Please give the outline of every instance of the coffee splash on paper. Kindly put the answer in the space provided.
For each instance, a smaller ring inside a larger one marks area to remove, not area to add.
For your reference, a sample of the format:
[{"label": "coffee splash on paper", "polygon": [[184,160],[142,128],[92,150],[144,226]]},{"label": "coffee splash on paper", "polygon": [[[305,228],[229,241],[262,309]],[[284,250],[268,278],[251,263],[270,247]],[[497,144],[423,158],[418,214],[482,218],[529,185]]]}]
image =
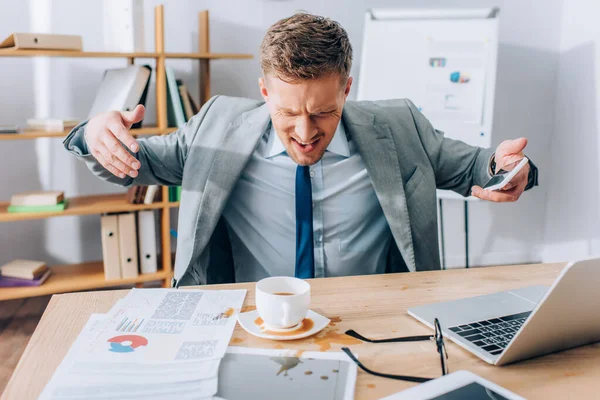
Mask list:
[{"label": "coffee splash on paper", "polygon": [[234,309],[232,308],[230,308],[226,310],[223,314],[223,316],[228,318],[232,316],[234,313]]},{"label": "coffee splash on paper", "polygon": [[284,376],[288,376],[288,371],[299,365],[302,361],[297,357],[271,357],[270,359],[281,365],[280,369],[275,375],[278,376],[284,371]]}]

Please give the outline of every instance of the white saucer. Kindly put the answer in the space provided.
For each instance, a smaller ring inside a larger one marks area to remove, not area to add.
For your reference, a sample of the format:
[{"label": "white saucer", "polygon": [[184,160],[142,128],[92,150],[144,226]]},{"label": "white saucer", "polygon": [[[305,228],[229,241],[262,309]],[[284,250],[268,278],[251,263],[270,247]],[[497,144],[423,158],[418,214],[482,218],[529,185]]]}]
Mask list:
[{"label": "white saucer", "polygon": [[276,340],[292,340],[304,338],[316,334],[326,327],[330,323],[329,319],[311,310],[307,311],[306,319],[311,319],[314,323],[313,327],[307,331],[301,331],[296,334],[293,334],[293,330],[289,329],[283,330],[277,330],[281,334],[277,334],[274,330],[268,331],[264,324],[261,327],[254,322],[259,316],[259,315],[257,310],[247,312],[238,314],[237,318],[240,325],[246,331],[254,336],[267,339]]}]

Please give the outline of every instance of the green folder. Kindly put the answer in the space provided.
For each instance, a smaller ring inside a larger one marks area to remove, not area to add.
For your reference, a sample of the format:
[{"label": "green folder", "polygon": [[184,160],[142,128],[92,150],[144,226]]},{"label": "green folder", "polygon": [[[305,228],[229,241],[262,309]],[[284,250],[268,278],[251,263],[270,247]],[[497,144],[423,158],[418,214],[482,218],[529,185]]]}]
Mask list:
[{"label": "green folder", "polygon": [[52,212],[62,211],[66,208],[68,201],[65,199],[64,201],[55,205],[33,206],[21,206],[9,205],[7,209],[8,213],[26,213],[31,212],[35,213]]}]

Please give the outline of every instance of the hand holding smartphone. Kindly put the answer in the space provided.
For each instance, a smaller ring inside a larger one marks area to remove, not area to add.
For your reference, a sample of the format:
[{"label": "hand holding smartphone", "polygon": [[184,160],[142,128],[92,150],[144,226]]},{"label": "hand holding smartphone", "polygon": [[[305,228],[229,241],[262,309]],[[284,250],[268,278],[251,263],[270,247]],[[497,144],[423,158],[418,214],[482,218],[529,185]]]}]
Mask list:
[{"label": "hand holding smartphone", "polygon": [[509,164],[501,169],[494,175],[491,178],[483,187],[484,190],[499,190],[505,187],[529,161],[527,157],[523,157],[523,159],[519,161]]}]

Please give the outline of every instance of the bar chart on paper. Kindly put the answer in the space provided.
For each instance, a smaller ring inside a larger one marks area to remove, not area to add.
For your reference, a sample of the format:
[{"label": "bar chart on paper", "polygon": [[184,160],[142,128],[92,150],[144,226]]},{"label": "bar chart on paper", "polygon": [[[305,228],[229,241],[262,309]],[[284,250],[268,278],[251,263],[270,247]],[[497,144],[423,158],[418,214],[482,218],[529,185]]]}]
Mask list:
[{"label": "bar chart on paper", "polygon": [[120,332],[137,332],[138,328],[140,327],[144,320],[143,318],[137,318],[133,320],[132,320],[128,317],[124,317],[120,324],[118,325],[116,330]]}]

